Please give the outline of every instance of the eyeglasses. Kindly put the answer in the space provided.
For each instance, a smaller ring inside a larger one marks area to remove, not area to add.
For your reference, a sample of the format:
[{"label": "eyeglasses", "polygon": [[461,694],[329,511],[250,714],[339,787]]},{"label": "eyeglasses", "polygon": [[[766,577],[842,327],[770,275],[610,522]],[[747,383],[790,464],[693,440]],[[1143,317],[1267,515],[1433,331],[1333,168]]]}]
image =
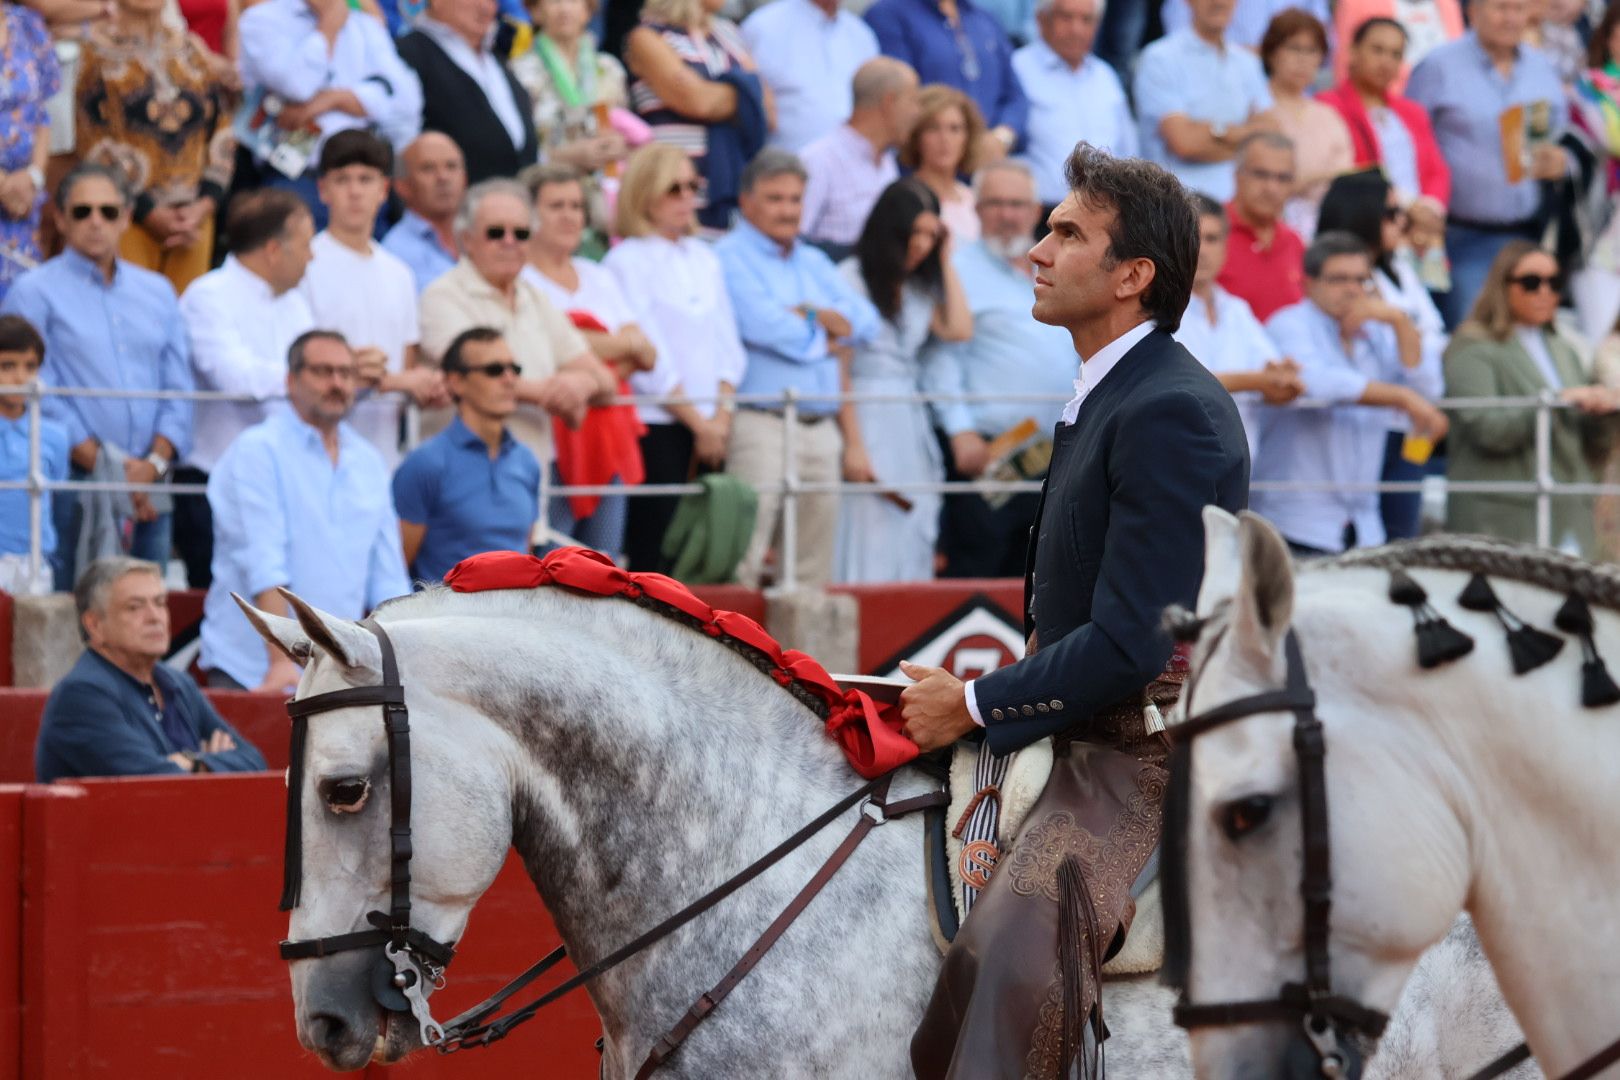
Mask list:
[{"label": "eyeglasses", "polygon": [[985,199],[978,202],[979,209],[989,211],[1019,211],[1027,209],[1036,204],[1031,200],[1007,199]]},{"label": "eyeglasses", "polygon": [[1557,293],[1563,287],[1563,279],[1561,274],[1546,275],[1530,273],[1515,276],[1508,279],[1509,283],[1527,292],[1536,292],[1546,288]]},{"label": "eyeglasses", "polygon": [[496,226],[490,226],[485,229],[485,235],[488,240],[496,242],[502,241],[509,235],[519,243],[528,241],[532,233],[528,227],[516,226]]},{"label": "eyeglasses", "polygon": [[671,197],[678,197],[683,194],[696,196],[700,189],[699,183],[696,179],[688,181],[677,181],[671,184],[665,194]]},{"label": "eyeglasses", "polygon": [[82,222],[98,211],[103,219],[108,222],[115,222],[123,212],[123,206],[118,204],[79,204],[71,207],[68,212],[72,220]]},{"label": "eyeglasses", "polygon": [[464,374],[478,373],[490,378],[498,378],[505,374],[516,376],[521,375],[521,366],[516,362],[493,362],[485,364],[470,366],[465,365],[451,368],[451,371]]},{"label": "eyeglasses", "polygon": [[1291,186],[1295,181],[1295,175],[1291,173],[1272,172],[1247,166],[1243,171],[1258,181]]},{"label": "eyeglasses", "polygon": [[344,365],[310,364],[306,363],[300,370],[317,379],[328,379],[351,380],[357,378],[357,368],[352,365]]},{"label": "eyeglasses", "polygon": [[1383,211],[1383,220],[1387,222],[1402,224],[1406,222],[1408,218],[1408,214],[1406,210],[1398,206],[1386,206]]},{"label": "eyeglasses", "polygon": [[1353,285],[1365,289],[1371,285],[1373,278],[1370,274],[1363,275],[1345,274],[1322,275],[1320,280],[1324,285],[1339,287]]}]

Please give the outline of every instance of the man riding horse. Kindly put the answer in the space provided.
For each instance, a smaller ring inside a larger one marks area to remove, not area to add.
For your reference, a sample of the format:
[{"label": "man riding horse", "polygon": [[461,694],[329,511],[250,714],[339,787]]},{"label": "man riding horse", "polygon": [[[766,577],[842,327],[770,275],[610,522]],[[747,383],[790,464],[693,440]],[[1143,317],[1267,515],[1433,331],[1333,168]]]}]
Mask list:
[{"label": "man riding horse", "polygon": [[1025,608],[1030,650],[1021,662],[965,683],[942,669],[905,665],[915,682],[901,696],[906,733],[926,752],[980,732],[990,753],[1005,756],[1042,738],[1055,738],[1052,778],[948,952],[931,1004],[912,1043],[918,1077],[1067,1076],[1072,1062],[1104,1035],[1099,999],[1102,962],[1118,947],[1134,910],[1133,892],[1156,850],[1165,777],[1153,709],[1173,701],[1182,673],[1160,618],[1167,607],[1195,602],[1203,563],[1202,508],[1211,503],[1234,513],[1246,504],[1250,463],[1242,424],[1228,391],[1172,336],[1188,302],[1198,254],[1198,217],[1186,191],[1175,178],[1151,162],[1115,158],[1082,142],[1066,164],[1070,194],[1049,216],[1050,234],[1034,247],[1036,319],[1068,329],[1082,362],[1075,391],[1054,434],[1054,452],[1026,561]]}]

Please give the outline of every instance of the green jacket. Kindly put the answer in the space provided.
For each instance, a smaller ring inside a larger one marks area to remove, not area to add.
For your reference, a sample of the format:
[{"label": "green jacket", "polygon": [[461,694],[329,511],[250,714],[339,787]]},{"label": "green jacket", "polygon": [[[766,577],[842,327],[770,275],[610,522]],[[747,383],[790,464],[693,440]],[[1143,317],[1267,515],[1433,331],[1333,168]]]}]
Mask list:
[{"label": "green jacket", "polygon": [[[1536,476],[1535,409],[1527,407],[1451,409],[1447,470],[1448,481],[1534,481]],[[1467,333],[1455,335],[1443,357],[1446,396],[1455,398],[1534,397],[1549,387],[1539,368],[1515,336],[1501,342]],[[1492,494],[1451,492],[1447,501],[1447,528],[1453,531],[1484,534],[1533,544],[1536,538],[1536,497],[1531,494]],[[1567,408],[1551,413],[1551,478],[1558,483],[1591,483],[1594,477],[1589,457],[1597,452],[1607,426]],[[1559,546],[1573,537],[1583,555],[1590,557],[1594,550],[1593,501],[1590,496],[1555,496],[1552,501],[1551,544]],[[1587,385],[1591,381],[1572,346],[1554,332],[1542,331],[1564,387]]]}]

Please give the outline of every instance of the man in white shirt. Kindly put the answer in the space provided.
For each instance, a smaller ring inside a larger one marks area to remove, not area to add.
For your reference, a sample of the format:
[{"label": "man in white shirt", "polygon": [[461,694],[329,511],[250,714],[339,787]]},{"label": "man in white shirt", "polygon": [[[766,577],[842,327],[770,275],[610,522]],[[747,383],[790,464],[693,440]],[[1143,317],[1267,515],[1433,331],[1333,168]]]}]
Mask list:
[{"label": "man in white shirt", "polygon": [[1125,91],[1113,67],[1092,53],[1104,0],[1040,0],[1034,12],[1041,38],[1015,51],[1011,64],[1031,104],[1023,157],[1035,175],[1039,199],[1048,212],[1068,195],[1063,165],[1074,146],[1081,140],[1120,156],[1136,156],[1138,144],[1137,132]]},{"label": "man in white shirt", "polygon": [[[1347,232],[1329,231],[1318,235],[1306,253],[1307,298],[1272,315],[1265,328],[1281,350],[1299,364],[1306,397],[1337,402],[1330,408],[1272,410],[1264,420],[1261,442],[1265,452],[1254,471],[1253,509],[1272,521],[1298,556],[1314,556],[1383,543],[1385,536],[1377,492],[1365,488],[1380,481],[1391,418],[1385,409],[1358,406],[1388,406],[1407,414],[1414,434],[1437,441],[1447,432],[1447,417],[1429,401],[1444,393],[1440,373],[1423,363],[1421,335],[1407,315],[1379,297],[1373,285],[1371,254],[1360,240]],[[1262,484],[1274,481],[1312,484],[1314,490],[1262,490]]]},{"label": "man in white shirt", "polygon": [[796,152],[840,125],[853,109],[851,82],[862,64],[880,54],[875,34],[857,14],[843,9],[837,0],[774,0],[755,11],[742,23],[741,30],[761,76],[775,95],[777,123],[769,141],[772,146]]},{"label": "man in white shirt", "polygon": [[[376,17],[351,7],[347,0],[264,0],[244,10],[240,20],[241,77],[248,92],[263,91],[254,111],[267,117],[258,129],[272,134],[277,147],[261,146],[255,151],[272,183],[295,189],[311,208],[317,228],[324,227],[324,211],[315,198],[314,167],[323,141],[338,130],[374,128],[396,148],[403,148],[420,130],[424,98],[416,74],[400,59],[385,25]],[[307,128],[315,135],[313,139],[286,135]]]},{"label": "man in white shirt", "polygon": [[390,470],[400,462],[401,393],[409,394],[419,405],[448,405],[440,373],[417,364],[418,318],[416,288],[411,270],[371,238],[377,215],[386,199],[393,154],[386,142],[365,131],[345,131],[331,137],[322,149],[317,187],[329,214],[329,227],[312,240],[313,258],[300,285],[319,329],[340,332],[354,349],[362,391],[348,422],[378,449]]},{"label": "man in white shirt", "polygon": [[877,57],[859,67],[853,81],[853,109],[847,122],[806,146],[800,157],[809,177],[804,193],[802,235],[837,261],[851,252],[880,193],[899,176],[893,150],[909,135],[918,115],[918,76],[907,63],[887,57]]},{"label": "man in white shirt", "polygon": [[[183,467],[175,471],[175,482],[204,483],[222,454],[240,432],[266,418],[270,403],[286,395],[286,352],[295,338],[314,327],[314,317],[298,286],[311,259],[311,243],[315,230],[311,210],[291,191],[267,189],[240,196],[231,204],[226,230],[230,252],[223,265],[193,282],[180,299],[198,389],[248,396],[253,402],[199,402],[196,409],[193,447]],[[207,501],[198,495],[175,499],[175,543],[185,561],[190,587],[205,588],[210,580],[213,532]]]},{"label": "man in white shirt", "polygon": [[1230,228],[1224,207],[1206,195],[1194,194],[1193,199],[1199,213],[1200,247],[1191,300],[1174,337],[1208,368],[1234,397],[1245,428],[1252,462],[1258,459],[1260,412],[1259,403],[1284,406],[1304,392],[1296,363],[1281,356],[1247,303],[1219,286],[1216,281],[1225,262]]}]

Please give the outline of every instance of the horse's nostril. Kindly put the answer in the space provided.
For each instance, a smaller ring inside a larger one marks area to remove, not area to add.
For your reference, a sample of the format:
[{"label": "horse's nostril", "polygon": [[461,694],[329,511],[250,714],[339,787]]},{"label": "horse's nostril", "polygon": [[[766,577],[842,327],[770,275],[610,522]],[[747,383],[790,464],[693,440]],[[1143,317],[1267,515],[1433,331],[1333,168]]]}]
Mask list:
[{"label": "horse's nostril", "polygon": [[343,1017],[326,1013],[316,1013],[309,1019],[308,1029],[314,1049],[332,1051],[342,1048],[350,1039],[349,1024]]}]

